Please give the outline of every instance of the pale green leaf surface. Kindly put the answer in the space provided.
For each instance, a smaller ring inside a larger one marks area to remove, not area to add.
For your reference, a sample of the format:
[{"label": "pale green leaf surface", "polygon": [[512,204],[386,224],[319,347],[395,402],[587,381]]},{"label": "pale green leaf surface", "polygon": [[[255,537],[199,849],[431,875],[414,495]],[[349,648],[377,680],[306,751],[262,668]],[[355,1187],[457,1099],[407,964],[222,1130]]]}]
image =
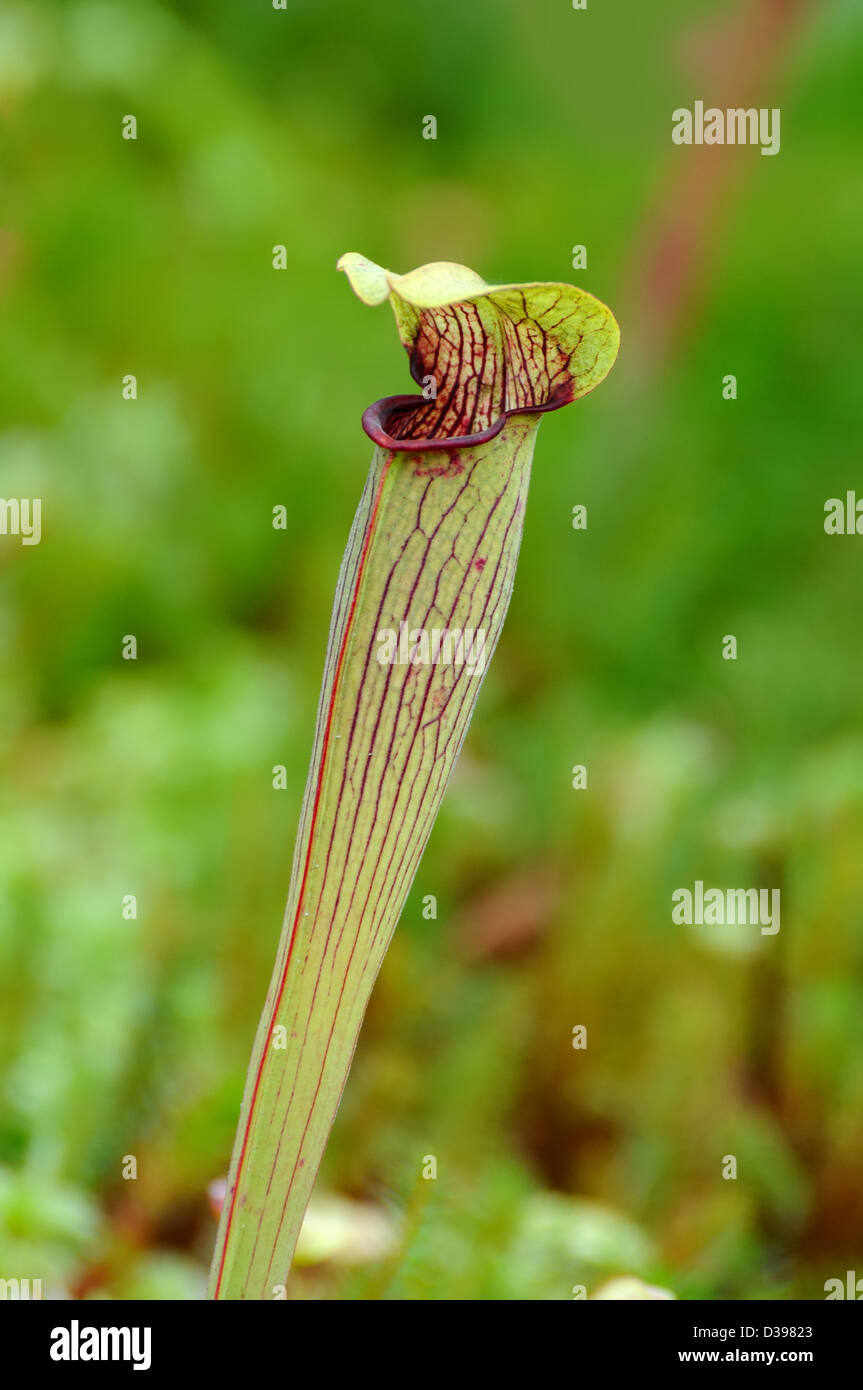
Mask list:
[{"label": "pale green leaf surface", "polygon": [[[443,386],[436,400],[419,402],[398,417],[407,448],[378,447],[349,539],[336,591],[312,758],[295,851],[289,899],[278,954],[252,1057],[213,1266],[211,1293],[218,1299],[266,1299],[279,1296],[351,1061],[368,998],[416,871],[471,718],[484,671],[504,624],[519,550],[534,442],[541,411],[590,389],[586,382],[607,369],[614,320],[598,302],[566,286],[487,287],[467,268],[438,263],[399,278],[353,254],[342,261],[360,298],[373,305],[390,296],[415,374],[434,359]],[[403,623],[411,646],[411,633],[482,631],[486,658],[479,669],[452,662],[380,663],[381,632],[401,633]],[[441,432],[452,438],[494,426],[495,433],[451,447]]]}]

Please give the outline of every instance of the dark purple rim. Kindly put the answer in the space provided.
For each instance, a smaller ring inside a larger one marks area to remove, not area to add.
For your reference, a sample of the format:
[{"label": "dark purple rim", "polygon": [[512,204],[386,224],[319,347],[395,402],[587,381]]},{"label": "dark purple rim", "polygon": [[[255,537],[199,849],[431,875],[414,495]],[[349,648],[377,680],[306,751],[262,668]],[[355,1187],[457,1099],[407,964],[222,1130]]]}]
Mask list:
[{"label": "dark purple rim", "polygon": [[447,451],[485,443],[496,437],[502,430],[509,416],[524,414],[538,414],[557,409],[571,402],[562,400],[539,405],[515,408],[502,414],[494,424],[482,432],[460,437],[423,439],[400,439],[388,433],[386,426],[395,414],[423,403],[424,397],[413,395],[399,395],[381,399],[367,408],[362,417],[362,426],[366,434],[376,444],[391,451],[420,452]]}]

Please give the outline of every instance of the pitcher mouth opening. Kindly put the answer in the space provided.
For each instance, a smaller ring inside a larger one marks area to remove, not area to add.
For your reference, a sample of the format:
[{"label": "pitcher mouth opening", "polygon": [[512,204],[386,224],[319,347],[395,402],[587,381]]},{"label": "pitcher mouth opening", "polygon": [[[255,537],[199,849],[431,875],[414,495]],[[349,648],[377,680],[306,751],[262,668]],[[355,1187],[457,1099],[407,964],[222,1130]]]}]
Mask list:
[{"label": "pitcher mouth opening", "polygon": [[450,262],[433,262],[400,276],[356,253],[348,253],[338,261],[360,299],[372,306],[390,301],[413,381],[424,390],[422,396],[393,395],[371,405],[363,416],[363,428],[375,444],[395,451],[450,450],[482,444],[497,437],[512,414],[536,415],[566,405],[591,391],[606,375],[616,356],[619,340],[617,324],[605,305],[579,288],[560,282],[489,285],[470,268]]},{"label": "pitcher mouth opening", "polygon": [[510,417],[518,415],[537,415],[557,409],[569,403],[569,399],[552,400],[544,404],[513,408],[501,414],[493,424],[480,432],[453,437],[433,436],[428,437],[406,434],[403,429],[411,418],[415,421],[417,408],[424,403],[424,397],[413,395],[397,395],[380,399],[368,407],[362,415],[362,427],[369,438],[382,448],[399,452],[449,450],[470,447],[486,443],[500,434]]}]

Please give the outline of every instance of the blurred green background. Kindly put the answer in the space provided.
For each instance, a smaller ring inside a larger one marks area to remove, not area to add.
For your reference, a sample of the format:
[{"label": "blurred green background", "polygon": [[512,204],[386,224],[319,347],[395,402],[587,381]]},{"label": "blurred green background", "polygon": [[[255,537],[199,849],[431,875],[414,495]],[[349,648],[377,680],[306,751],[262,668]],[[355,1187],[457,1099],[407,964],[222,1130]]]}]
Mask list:
[{"label": "blurred green background", "polygon": [[[41,1278],[50,1296],[201,1298],[215,1230],[207,1190],[227,1169],[245,1072],[281,924],[337,568],[372,452],[358,421],[369,401],[412,388],[389,311],[362,307],[334,264],[349,249],[402,271],[433,258],[466,262],[490,280],[573,279],[611,305],[623,328],[621,360],[600,392],[543,422],[511,614],[454,780],[373,998],[289,1295],[298,1299],[564,1299],[630,1274],[690,1299],[824,1298],[823,1280],[863,1268],[863,855],[861,538],[824,535],[824,501],[859,487],[863,52],[863,14],[854,0],[634,0],[573,11],[566,0],[439,0],[436,6],[221,0],[9,3],[0,11],[0,494],[43,498],[42,544],[0,537],[0,741],[0,1276]],[[782,107],[782,152],[674,147],[670,112],[694,102]],[[670,893],[700,878],[713,885],[781,887],[781,933],[673,925]],[[737,635],[738,661],[721,660],[723,635]],[[573,765],[588,765],[588,790],[571,789]],[[138,118],[137,142],[120,138],[124,114]],[[128,633],[138,636],[138,662],[120,659]],[[438,140],[421,138],[423,115],[437,115]],[[587,531],[571,529],[575,504],[588,506]],[[272,789],[273,765],[288,767],[288,790]],[[722,399],[725,374],[738,376],[738,400]],[[573,245],[587,246],[587,269],[572,270]],[[123,895],[137,895],[137,920],[122,917]],[[272,269],[275,244],[287,246],[287,271]]]}]

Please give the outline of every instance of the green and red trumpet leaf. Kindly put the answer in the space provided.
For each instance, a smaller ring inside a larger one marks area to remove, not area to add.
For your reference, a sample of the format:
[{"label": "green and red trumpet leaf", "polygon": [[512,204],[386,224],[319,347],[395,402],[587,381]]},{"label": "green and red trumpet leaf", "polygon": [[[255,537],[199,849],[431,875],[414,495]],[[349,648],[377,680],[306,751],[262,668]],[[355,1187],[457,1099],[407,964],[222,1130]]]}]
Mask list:
[{"label": "green and red trumpet leaf", "polygon": [[566,284],[487,285],[467,267],[437,262],[399,277],[353,253],[339,261],[359,297],[371,305],[390,299],[414,379],[424,387],[423,395],[389,397],[366,410],[362,424],[375,445],[371,469],[351,532],[337,585],[309,776],[299,824],[288,903],[275,967],[254,1046],[213,1263],[210,1295],[217,1299],[265,1299],[281,1296],[304,1214],[346,1079],[371,990],[419,864],[464,737],[508,607],[520,544],[535,436],[542,414],[578,398],[603,380],[617,355],[618,329],[612,314],[592,296]]}]

